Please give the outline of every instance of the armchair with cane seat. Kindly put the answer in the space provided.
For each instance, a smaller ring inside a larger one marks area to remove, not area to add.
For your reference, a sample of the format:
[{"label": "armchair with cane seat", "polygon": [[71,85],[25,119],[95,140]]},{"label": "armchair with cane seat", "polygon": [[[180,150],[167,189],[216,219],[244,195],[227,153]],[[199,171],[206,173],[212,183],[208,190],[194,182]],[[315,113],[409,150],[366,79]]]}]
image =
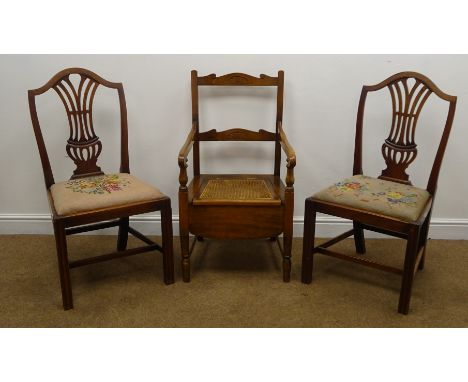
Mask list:
[{"label": "armchair with cane seat", "polygon": [[[179,207],[183,281],[190,282],[190,256],[197,239],[202,241],[204,237],[216,239],[252,239],[269,238],[278,242],[283,258],[283,281],[290,281],[294,198],[294,179],[293,170],[296,163],[296,155],[288,141],[282,126],[284,73],[280,70],[277,77],[262,75],[255,77],[241,73],[232,73],[221,76],[211,75],[199,77],[196,71],[191,72],[192,108],[192,128],[179,154],[178,161],[180,168]],[[200,86],[241,86],[252,87],[259,86],[276,88],[276,126],[273,132],[265,130],[254,131],[237,128],[221,131],[214,130],[200,131],[198,102],[199,98],[198,90]],[[275,147],[275,157],[272,174],[203,174],[200,169],[200,143],[207,141],[271,141]],[[281,150],[285,151],[287,172],[285,184],[280,178]],[[193,146],[193,179],[188,183],[187,167],[188,155]],[[195,236],[192,245],[188,242],[190,233]],[[283,233],[283,247],[277,237]]]}]

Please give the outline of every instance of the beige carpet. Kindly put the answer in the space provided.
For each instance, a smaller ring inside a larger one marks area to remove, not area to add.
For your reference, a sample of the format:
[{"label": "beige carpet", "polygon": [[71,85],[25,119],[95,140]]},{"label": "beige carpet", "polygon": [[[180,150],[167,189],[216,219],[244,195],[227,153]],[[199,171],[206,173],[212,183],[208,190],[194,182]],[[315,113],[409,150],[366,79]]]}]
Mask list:
[{"label": "beige carpet", "polygon": [[[192,256],[193,274],[191,283],[182,283],[180,274],[178,238],[175,238],[176,283],[167,287],[162,281],[162,260],[159,253],[149,253],[71,270],[75,309],[66,312],[62,310],[53,236],[25,235],[0,235],[0,327],[467,327],[468,320],[468,241],[430,241],[425,270],[417,273],[409,316],[397,314],[400,277],[316,254],[313,284],[305,285],[300,282],[301,258],[301,239],[294,239],[292,281],[284,284],[281,278],[281,259],[276,245],[267,241],[233,241],[227,242],[207,240],[198,244]],[[77,236],[69,238],[70,257],[74,259],[114,250],[116,238],[112,236]],[[403,240],[367,240],[368,257],[378,259],[392,265],[401,266],[403,259]],[[347,240],[335,247],[350,254],[354,248],[352,240]],[[136,240],[130,240],[131,245],[139,244]]]}]

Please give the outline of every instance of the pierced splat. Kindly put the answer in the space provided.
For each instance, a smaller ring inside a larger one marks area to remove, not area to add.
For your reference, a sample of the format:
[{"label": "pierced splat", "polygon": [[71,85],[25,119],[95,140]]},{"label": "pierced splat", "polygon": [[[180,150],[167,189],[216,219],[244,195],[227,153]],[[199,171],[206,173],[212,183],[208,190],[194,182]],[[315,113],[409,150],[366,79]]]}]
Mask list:
[{"label": "pierced splat", "polygon": [[94,97],[99,84],[91,78],[85,74],[79,74],[78,90],[74,85],[70,79],[70,74],[67,74],[58,81],[52,88],[57,92],[65,107],[68,119],[70,130],[70,136],[67,142],[66,150],[69,157],[74,161],[76,168],[71,179],[78,177],[103,174],[99,166],[97,166],[97,160],[102,150],[102,146],[101,142],[94,132],[92,110]]},{"label": "pierced splat", "polygon": [[432,92],[423,82],[418,79],[414,79],[414,85],[409,84],[408,78],[403,78],[392,82],[387,85],[391,95],[392,103],[392,123],[390,133],[382,146],[382,153],[386,163],[387,168],[383,170],[379,178],[403,183],[410,184],[409,176],[406,172],[407,167],[413,162],[417,155],[417,146],[415,142],[415,131],[419,115],[426,101]]}]

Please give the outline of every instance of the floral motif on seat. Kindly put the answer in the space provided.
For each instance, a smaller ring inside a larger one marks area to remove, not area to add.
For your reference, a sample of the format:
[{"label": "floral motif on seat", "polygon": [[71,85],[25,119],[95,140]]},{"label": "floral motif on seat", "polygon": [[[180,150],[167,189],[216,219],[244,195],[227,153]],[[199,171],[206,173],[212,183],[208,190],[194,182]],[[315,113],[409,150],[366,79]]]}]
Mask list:
[{"label": "floral motif on seat", "polygon": [[121,191],[124,187],[128,187],[130,184],[130,180],[121,178],[118,174],[112,174],[108,175],[104,175],[98,176],[79,179],[75,179],[67,181],[66,188],[74,192],[84,193],[89,194],[102,194],[111,193],[115,191]]},{"label": "floral motif on seat", "polygon": [[367,185],[354,181],[345,181],[347,180],[336,183],[335,185],[338,190],[345,191],[364,191],[368,190],[368,189]]},{"label": "floral motif on seat", "polygon": [[376,196],[384,196],[387,200],[389,203],[396,204],[402,203],[403,204],[414,207],[416,206],[417,202],[418,195],[414,193],[407,194],[397,191],[391,190],[390,188],[390,190],[382,192],[376,193],[373,194]]},{"label": "floral motif on seat", "polygon": [[89,211],[100,209],[124,206],[130,204],[137,203],[159,199],[165,197],[158,189],[150,185],[127,173],[116,173],[110,174],[79,178],[61,182],[52,185],[50,189],[55,209],[58,215],[64,215]]},{"label": "floral motif on seat", "polygon": [[427,191],[413,186],[370,177],[362,175],[356,175],[338,182],[314,195],[315,199],[321,200],[352,207],[366,211],[373,212],[409,221],[416,221],[430,196]]}]

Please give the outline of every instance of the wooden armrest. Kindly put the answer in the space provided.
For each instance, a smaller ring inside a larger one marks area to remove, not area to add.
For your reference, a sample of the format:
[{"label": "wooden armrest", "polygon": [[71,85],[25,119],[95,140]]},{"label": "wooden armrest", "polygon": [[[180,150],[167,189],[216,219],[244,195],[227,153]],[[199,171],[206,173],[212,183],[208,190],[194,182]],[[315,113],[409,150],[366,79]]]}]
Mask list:
[{"label": "wooden armrest", "polygon": [[188,177],[186,168],[187,168],[188,155],[193,145],[195,136],[197,129],[196,122],[193,122],[191,131],[189,133],[186,140],[179,153],[178,159],[178,163],[180,168],[179,181],[181,189],[186,190],[187,188]]},{"label": "wooden armrest", "polygon": [[179,167],[187,167],[186,163],[188,155],[193,145],[194,139],[196,132],[196,123],[192,123],[192,128],[188,135],[186,140],[179,153],[178,160]]},{"label": "wooden armrest", "polygon": [[294,150],[288,140],[284,131],[282,127],[282,123],[278,121],[278,131],[280,139],[280,144],[283,150],[286,155],[287,165],[286,164],[287,169],[286,182],[287,187],[292,189],[294,182],[294,168],[296,164],[296,155]]},{"label": "wooden armrest", "polygon": [[287,159],[287,167],[290,168],[294,168],[296,164],[296,155],[294,150],[289,142],[283,129],[281,123],[278,124],[278,129],[280,137],[280,143],[282,148],[286,155]]}]

